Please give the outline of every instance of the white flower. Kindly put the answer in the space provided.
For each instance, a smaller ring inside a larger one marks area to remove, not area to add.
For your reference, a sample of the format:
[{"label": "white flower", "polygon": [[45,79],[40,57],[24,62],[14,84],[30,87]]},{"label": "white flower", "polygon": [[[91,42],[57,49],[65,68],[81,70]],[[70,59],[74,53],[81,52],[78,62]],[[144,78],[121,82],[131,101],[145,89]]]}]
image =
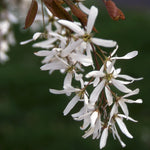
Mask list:
[{"label": "white flower", "polygon": [[[76,35],[75,36],[79,39],[74,43],[72,43],[74,44],[70,46],[74,48],[75,48],[75,46],[77,47],[79,45],[83,42],[89,43],[91,42],[96,45],[106,47],[112,47],[116,46],[116,42],[111,40],[106,40],[92,37],[91,34],[92,30],[94,26],[95,21],[98,14],[98,9],[96,7],[92,6],[90,10],[88,19],[87,26],[85,31],[77,25],[75,23],[65,20],[59,20],[58,22],[62,25],[66,26],[67,27],[76,33]],[[73,50],[71,48],[70,51],[68,49],[67,51],[65,55],[66,55]]]},{"label": "white flower", "polygon": [[[90,99],[91,102],[94,103],[97,101],[100,94],[104,87],[105,87],[105,91],[109,106],[110,104],[111,106],[113,99],[109,85],[110,84],[114,85],[118,90],[124,93],[130,93],[133,91],[131,90],[124,85],[131,83],[136,80],[140,80],[144,78],[134,78],[127,75],[121,75],[120,73],[121,69],[115,69],[114,66],[115,61],[113,60],[112,62],[108,60],[100,69],[99,71],[93,71],[89,72],[86,76],[87,78],[94,77],[95,77],[95,80],[93,81],[93,85],[95,88],[91,94]],[[131,52],[124,56],[129,59],[134,57],[136,55],[132,53],[137,53],[135,52]],[[121,78],[125,80],[119,80],[116,78]],[[123,57],[117,57],[120,58],[125,58]],[[128,81],[123,81],[126,80]]]},{"label": "white flower", "polygon": [[0,33],[1,35],[5,35],[8,34],[10,26],[10,22],[5,20],[3,21],[1,21],[0,24]]},{"label": "white flower", "polygon": [[[85,130],[85,134],[81,137],[86,138],[89,136],[93,134],[93,132],[95,135],[93,136],[95,137],[96,136],[97,138],[98,130],[97,129],[99,129],[100,126],[96,126],[100,124],[96,124],[97,120],[97,119],[101,119],[99,117],[99,112],[97,111],[92,112],[89,116],[86,116],[90,118],[88,119],[89,121],[88,125],[89,124],[90,124],[90,128],[86,131]],[[94,131],[95,129],[96,128],[97,128],[96,131],[95,133],[94,133]]]},{"label": "white flower", "polygon": [[81,73],[80,75],[79,75],[75,73],[76,79],[76,80],[80,82],[81,86],[81,89],[72,87],[71,85],[72,79],[72,75],[71,73],[67,73],[67,74],[64,81],[64,90],[58,90],[50,89],[50,92],[54,94],[63,94],[70,95],[70,93],[76,93],[76,94],[71,100],[66,107],[63,113],[65,114],[63,115],[67,115],[78,102],[79,101],[88,101],[87,98],[88,100],[87,96],[87,92],[83,90],[84,86],[83,80],[82,77]]}]

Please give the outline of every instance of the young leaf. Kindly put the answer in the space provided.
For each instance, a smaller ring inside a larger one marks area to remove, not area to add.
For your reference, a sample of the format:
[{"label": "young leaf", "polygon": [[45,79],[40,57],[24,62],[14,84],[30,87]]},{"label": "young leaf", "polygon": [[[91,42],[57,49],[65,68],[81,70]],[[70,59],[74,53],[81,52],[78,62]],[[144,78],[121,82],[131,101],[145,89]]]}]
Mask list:
[{"label": "young leaf", "polygon": [[[84,27],[87,25],[87,15],[80,10],[72,1],[68,0],[63,0],[70,8],[72,12],[79,20]],[[93,30],[96,32],[97,32],[96,28],[94,26]]]},{"label": "young leaf", "polygon": [[25,22],[25,26],[24,29],[26,29],[31,26],[34,21],[35,18],[37,13],[38,7],[37,1],[36,0],[32,0],[30,7],[27,14]]},{"label": "young leaf", "polygon": [[125,17],[123,13],[116,5],[112,0],[107,0],[109,1],[105,1],[105,5],[107,9],[108,13],[113,20],[117,21],[120,20],[118,19],[125,20]]},{"label": "young leaf", "polygon": [[71,16],[61,5],[62,1],[58,0],[43,0],[44,3],[48,9],[52,12],[54,16],[58,17],[60,19],[65,19],[71,21],[73,21]]},{"label": "young leaf", "polygon": [[79,20],[82,24],[84,26],[88,25],[87,24],[87,15],[82,12],[72,1],[68,0],[64,0],[64,1],[70,8],[72,12]]}]

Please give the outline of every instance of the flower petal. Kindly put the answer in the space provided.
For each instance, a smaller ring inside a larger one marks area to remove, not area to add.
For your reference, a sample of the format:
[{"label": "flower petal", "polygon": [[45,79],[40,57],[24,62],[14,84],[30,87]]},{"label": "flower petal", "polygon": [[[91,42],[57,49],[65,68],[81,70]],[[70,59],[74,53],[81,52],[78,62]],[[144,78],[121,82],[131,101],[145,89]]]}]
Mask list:
[{"label": "flower petal", "polygon": [[44,65],[41,67],[39,68],[42,70],[52,70],[50,69],[54,70],[67,69],[67,66],[63,63],[60,61],[55,61]]},{"label": "flower petal", "polygon": [[134,78],[130,76],[126,75],[122,75],[120,74],[116,77],[121,78],[128,80],[134,80],[132,81],[138,80],[142,80],[144,78],[140,77],[142,78]]},{"label": "flower petal", "polygon": [[135,122],[139,122],[138,121],[128,116],[128,117],[122,114],[117,114],[119,117],[124,118],[131,121]]},{"label": "flower petal", "polygon": [[92,71],[88,73],[88,75],[87,73],[85,77],[87,78],[94,77],[103,77],[105,74],[99,71]]},{"label": "flower petal", "polygon": [[52,51],[44,50],[40,50],[40,51],[33,53],[37,56],[46,56],[51,55]]},{"label": "flower petal", "polygon": [[33,40],[37,40],[42,34],[41,32],[38,32],[33,35]]},{"label": "flower petal", "polygon": [[94,128],[90,127],[85,133],[82,137],[85,139],[86,138],[93,134],[94,130]]},{"label": "flower petal", "polygon": [[139,93],[139,88],[135,89],[134,91],[132,91],[129,93],[123,96],[124,98],[129,97],[133,95],[135,95]]},{"label": "flower petal", "polygon": [[105,147],[107,141],[108,135],[108,127],[104,129],[101,136],[100,143],[100,148],[101,150],[104,146]]},{"label": "flower petal", "polygon": [[127,117],[129,116],[129,112],[127,106],[121,98],[118,102],[122,110]]},{"label": "flower petal", "polygon": [[65,26],[70,29],[76,33],[80,35],[83,35],[84,33],[84,32],[79,26],[74,23],[70,21],[64,20],[59,20],[58,23],[59,23],[64,26]]},{"label": "flower petal", "polygon": [[91,121],[91,127],[94,127],[95,125],[95,123],[97,119],[98,115],[98,111],[94,111],[91,115],[90,117]]},{"label": "flower petal", "polygon": [[33,41],[33,39],[31,39],[24,41],[20,42],[20,45],[24,45]]},{"label": "flower petal", "polygon": [[67,115],[77,103],[79,100],[80,99],[78,95],[74,96],[70,102],[69,102],[64,111],[63,110],[64,115]]},{"label": "flower petal", "polygon": [[105,79],[103,79],[93,91],[90,96],[90,99],[91,103],[95,103],[98,99],[99,96],[105,85]]},{"label": "flower petal", "polygon": [[119,141],[122,147],[125,147],[126,145],[121,139],[115,126],[114,127],[115,134]]},{"label": "flower petal", "polygon": [[81,130],[85,130],[90,124],[90,120],[89,116],[86,116],[83,120],[83,124],[80,128]]},{"label": "flower petal", "polygon": [[65,80],[64,78],[64,83],[63,88],[66,89],[70,88],[71,87],[72,79],[72,72],[68,72],[66,75]]},{"label": "flower petal", "polygon": [[132,138],[134,137],[131,135],[126,127],[126,126],[122,120],[118,117],[115,118],[115,119],[118,125],[122,132],[123,133],[124,133],[127,137]]},{"label": "flower petal", "polygon": [[80,44],[81,44],[83,40],[81,39],[80,39],[76,41],[73,41],[63,50],[61,55],[62,57],[66,57],[68,55],[74,50],[76,50],[74,49],[78,46],[80,46]]},{"label": "flower petal", "polygon": [[96,7],[92,6],[90,10],[90,11],[87,24],[87,33],[90,34],[93,28],[96,18],[98,14],[98,9]]},{"label": "flower petal", "polygon": [[67,89],[63,90],[50,89],[50,91],[49,89],[50,93],[57,94],[65,94],[69,92],[69,93],[72,92],[70,93],[75,92],[81,91],[79,90],[81,89],[76,89],[72,87],[72,88]]},{"label": "flower petal", "polygon": [[138,55],[138,51],[133,51],[129,53],[124,56],[120,57],[113,57],[110,59],[131,59]]},{"label": "flower petal", "polygon": [[125,99],[123,100],[127,103],[139,103],[139,104],[143,103],[143,100],[142,99],[132,100],[128,99]]},{"label": "flower petal", "polygon": [[115,47],[117,43],[116,42],[112,40],[108,40],[97,38],[91,38],[91,40],[94,44],[99,46],[111,48],[109,47]]},{"label": "flower petal", "polygon": [[119,90],[122,92],[127,93],[131,92],[131,90],[129,89],[118,80],[114,79],[111,80],[113,85]]},{"label": "flower petal", "polygon": [[112,105],[113,101],[113,97],[110,91],[110,89],[107,85],[105,88],[105,92],[108,103],[109,106]]},{"label": "flower petal", "polygon": [[117,51],[119,46],[117,44],[116,47],[113,51],[110,56],[112,57],[116,52]]}]

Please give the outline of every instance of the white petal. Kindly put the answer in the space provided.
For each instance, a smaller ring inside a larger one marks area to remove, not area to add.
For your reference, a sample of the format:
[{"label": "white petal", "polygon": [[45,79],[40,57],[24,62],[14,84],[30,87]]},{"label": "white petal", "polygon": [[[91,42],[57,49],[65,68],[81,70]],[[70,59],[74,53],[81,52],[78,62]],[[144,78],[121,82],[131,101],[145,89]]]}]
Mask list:
[{"label": "white petal", "polygon": [[122,146],[123,147],[127,146],[126,145],[121,139],[115,126],[114,125],[115,130],[114,128],[115,132],[115,134],[119,141]]},{"label": "white petal", "polygon": [[53,43],[57,40],[56,38],[52,38],[52,39],[47,40],[33,44],[32,47],[37,47],[44,48],[48,49],[54,47]]},{"label": "white petal", "polygon": [[121,72],[121,68],[117,68],[119,69],[115,69],[113,72],[114,79],[115,78],[117,78],[119,73]]},{"label": "white petal", "polygon": [[107,64],[107,73],[110,74],[114,72],[115,68],[114,67],[115,61],[109,62],[111,61],[107,61],[106,66]]},{"label": "white petal", "polygon": [[115,41],[102,39],[98,38],[91,38],[91,40],[94,44],[99,46],[108,47],[108,48],[111,47],[115,47],[117,43]]},{"label": "white petal", "polygon": [[110,115],[109,123],[107,124],[109,124],[113,116],[118,113],[118,106],[115,102],[111,110]]},{"label": "white petal", "polygon": [[20,45],[24,45],[33,41],[33,39],[31,39],[24,41],[20,42]]},{"label": "white petal", "polygon": [[47,56],[51,54],[53,52],[46,50],[40,50],[40,51],[33,53],[37,56]]},{"label": "white petal", "polygon": [[93,139],[97,138],[98,139],[101,133],[101,122],[100,113],[96,122],[95,127],[93,134]]},{"label": "white petal", "polygon": [[41,35],[43,33],[38,32],[33,35],[33,40],[37,40]]},{"label": "white petal", "polygon": [[70,21],[64,20],[60,20],[57,22],[61,24],[62,25],[63,25],[67,27],[76,33],[80,35],[83,35],[84,33],[82,29],[77,25],[74,23]]},{"label": "white petal", "polygon": [[95,125],[96,120],[98,116],[98,111],[94,111],[90,117],[91,121],[91,127],[94,127]]},{"label": "white petal", "polygon": [[110,59],[131,59],[138,55],[138,51],[133,51],[129,53],[124,56],[120,57],[113,57]]},{"label": "white petal", "polygon": [[107,141],[108,135],[108,127],[104,129],[101,136],[100,143],[100,148],[101,150],[104,146],[105,147]]},{"label": "white petal", "polygon": [[64,111],[63,110],[64,115],[67,115],[77,103],[79,100],[80,99],[78,95],[74,96],[70,102],[69,102]]},{"label": "white petal", "polygon": [[81,130],[85,130],[90,124],[90,120],[89,116],[88,116],[84,118],[83,123],[83,124],[80,128]]},{"label": "white petal", "polygon": [[118,80],[114,79],[111,80],[113,85],[119,90],[122,92],[127,93],[131,92],[131,90],[129,89]]},{"label": "white petal", "polygon": [[84,77],[88,78],[93,77],[104,77],[106,75],[103,73],[104,69],[104,64],[100,69],[99,71],[92,71],[85,75],[87,76]]},{"label": "white petal", "polygon": [[131,135],[126,127],[126,126],[122,120],[120,118],[116,117],[115,119],[118,125],[122,132],[123,133],[124,133],[127,137],[132,138],[134,137]]},{"label": "white petal", "polygon": [[138,121],[128,116],[128,117],[122,114],[117,114],[118,116],[122,118],[126,118],[126,119],[134,122],[138,122]]},{"label": "white petal", "polygon": [[96,87],[100,80],[100,78],[98,77],[94,79],[96,80],[93,81],[93,87]]},{"label": "white petal", "polygon": [[85,111],[85,107],[82,107],[79,112],[75,113],[71,115],[73,118],[77,118],[82,115],[83,115],[83,114]]},{"label": "white petal", "polygon": [[51,51],[51,54],[45,57],[42,61],[43,65],[44,64],[51,62],[51,61],[54,57],[56,53],[57,52]]},{"label": "white petal", "polygon": [[128,99],[125,99],[123,100],[127,103],[139,103],[139,104],[143,103],[143,100],[142,99],[132,100]]},{"label": "white petal", "polygon": [[70,93],[75,92],[81,91],[79,89],[71,88],[69,89],[62,90],[50,89],[49,91],[54,94],[65,94],[69,92],[69,93],[72,92]]},{"label": "white petal", "polygon": [[94,128],[90,127],[85,133],[85,134],[81,137],[86,138],[93,134],[94,130]]},{"label": "white petal", "polygon": [[123,85],[127,85],[133,83],[135,81],[121,81],[120,79],[120,83],[125,84]]},{"label": "white petal", "polygon": [[46,64],[39,68],[42,70],[52,70],[50,69],[54,70],[67,69],[67,66],[61,62],[59,61],[54,61],[56,62],[52,62],[48,64]]},{"label": "white petal", "polygon": [[80,118],[75,118],[78,120],[84,120],[87,116],[89,119],[92,112],[87,112],[82,115],[78,117]]},{"label": "white petal", "polygon": [[88,34],[91,33],[92,30],[97,16],[98,14],[98,9],[96,7],[92,6],[90,10],[90,11],[87,24],[87,32]]},{"label": "white petal", "polygon": [[117,51],[119,46],[117,44],[116,47],[113,51],[110,56],[112,57],[116,52]]},{"label": "white petal", "polygon": [[122,110],[126,116],[129,116],[129,112],[127,106],[121,98],[118,102]]},{"label": "white petal", "polygon": [[132,91],[129,93],[123,96],[125,98],[130,96],[135,95],[139,93],[139,89],[138,88],[136,89],[133,91]]},{"label": "white petal", "polygon": [[116,77],[121,78],[128,80],[134,80],[132,81],[138,80],[142,80],[144,78],[134,78],[130,76],[126,75],[122,75],[120,74]]},{"label": "white petal", "polygon": [[49,32],[49,35],[54,37],[54,38],[58,39],[65,44],[66,44],[66,39],[67,41],[66,37],[62,36],[59,34],[55,32]]},{"label": "white petal", "polygon": [[99,72],[101,71],[92,71],[88,73],[88,75],[87,73],[85,77],[87,78],[94,77],[103,77],[105,75]]},{"label": "white petal", "polygon": [[76,41],[72,41],[72,43],[71,43],[63,50],[61,55],[62,57],[66,57],[68,55],[74,50],[76,50],[74,49],[78,46],[80,46],[80,45],[83,41],[84,40],[80,39]]},{"label": "white petal", "polygon": [[85,55],[81,54],[72,53],[70,56],[72,61],[73,61],[73,63],[79,62],[80,63],[85,66],[91,66],[93,64],[93,60],[89,57]]},{"label": "white petal", "polygon": [[93,91],[90,96],[90,99],[91,103],[95,103],[98,99],[99,96],[105,85],[105,79],[103,79]]},{"label": "white petal", "polygon": [[113,97],[110,91],[110,89],[107,85],[105,88],[105,92],[108,103],[109,107],[113,102]]},{"label": "white petal", "polygon": [[68,72],[64,80],[64,83],[63,88],[66,89],[71,87],[72,79],[72,73],[70,72]]}]

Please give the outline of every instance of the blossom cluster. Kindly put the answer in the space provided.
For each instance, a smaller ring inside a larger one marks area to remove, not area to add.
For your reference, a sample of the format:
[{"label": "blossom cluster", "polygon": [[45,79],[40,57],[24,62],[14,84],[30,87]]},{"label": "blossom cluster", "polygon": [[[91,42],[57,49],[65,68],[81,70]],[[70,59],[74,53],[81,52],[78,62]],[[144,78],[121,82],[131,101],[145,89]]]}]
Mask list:
[{"label": "blossom cluster", "polygon": [[[0,5],[0,63],[2,63],[2,64],[9,60],[9,55],[8,57],[7,53],[10,49],[10,46],[14,46],[16,43],[15,37],[13,29],[13,25],[15,24],[19,24],[22,26],[23,26],[25,17],[24,14],[27,10],[26,9],[30,4],[31,1],[29,0],[10,0],[12,1],[5,0],[1,0]],[[38,15],[36,16],[34,25],[31,27],[31,31],[35,31],[34,32],[41,29],[41,25],[40,27],[39,24],[40,22],[42,26],[41,20],[42,22],[42,13],[40,8],[38,11]],[[44,19],[47,21],[48,19],[49,18]]]},{"label": "blossom cluster", "polygon": [[2,63],[6,62],[9,58],[6,53],[7,53],[9,49],[9,45],[14,45],[16,42],[14,36],[14,34],[11,27],[13,26],[11,25],[18,22],[18,21],[16,17],[14,17],[16,16],[12,14],[11,11],[10,11],[7,9],[2,8],[0,11],[0,63]]},{"label": "blossom cluster", "polygon": [[[118,49],[118,45],[116,41],[103,39],[95,37],[93,33],[96,30],[94,26],[98,14],[98,10],[94,5],[89,9],[80,2],[75,3],[88,17],[87,25],[83,27],[81,22],[74,21],[74,22],[58,18],[52,14],[49,9],[45,8],[46,18],[49,18],[45,28],[45,32],[38,32],[34,34],[32,39],[20,43],[25,44],[32,41],[36,41],[38,39],[43,39],[42,41],[34,43],[32,47],[43,49],[35,53],[35,55],[43,57],[41,70],[48,70],[50,75],[55,71],[60,71],[60,73],[65,74],[63,86],[60,90],[50,89],[49,91],[54,94],[65,94],[72,97],[62,114],[66,115],[70,113],[77,103],[82,103],[82,106],[78,112],[71,114],[72,118],[77,121],[83,121],[83,125],[79,129],[85,130],[85,134],[81,137],[86,138],[90,136],[94,139],[100,139],[100,149],[106,146],[109,131],[112,134],[114,139],[118,139],[123,148],[127,145],[122,141],[118,131],[119,130],[129,138],[133,138],[133,137],[125,125],[125,121],[129,120],[133,122],[138,122],[129,116],[129,110],[127,104],[134,103],[142,103],[142,99],[132,100],[130,97],[139,93],[139,89],[137,88],[133,90],[127,86],[137,80],[141,80],[143,78],[134,78],[128,75],[121,74],[121,68],[116,68],[115,65],[116,61],[121,60],[128,60],[133,58],[138,55],[138,51],[134,51],[130,52],[125,55],[120,57],[116,55]],[[106,51],[102,50],[102,47],[115,49],[109,54]],[[64,9],[70,11],[69,7]],[[92,69],[89,73],[86,71]],[[78,84],[72,84],[76,82]]]}]

